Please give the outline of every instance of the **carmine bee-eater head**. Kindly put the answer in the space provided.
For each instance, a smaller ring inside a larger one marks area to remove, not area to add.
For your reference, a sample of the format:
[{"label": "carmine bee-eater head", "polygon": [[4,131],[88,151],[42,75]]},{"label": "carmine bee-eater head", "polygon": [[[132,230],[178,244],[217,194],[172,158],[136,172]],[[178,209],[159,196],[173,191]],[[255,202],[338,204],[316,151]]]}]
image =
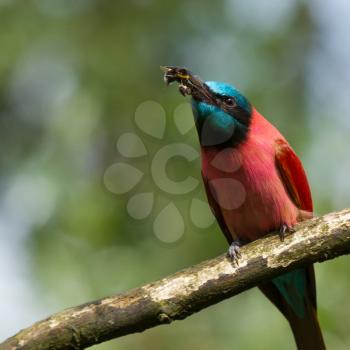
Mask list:
[{"label": "carmine bee-eater head", "polygon": [[165,80],[167,84],[176,81],[180,83],[179,89],[182,94],[192,96],[192,105],[195,122],[200,141],[202,147],[225,147],[238,145],[245,140],[248,132],[251,120],[252,108],[248,100],[234,87],[226,83],[213,81],[203,81],[186,69],[175,67],[163,67],[165,74]]}]

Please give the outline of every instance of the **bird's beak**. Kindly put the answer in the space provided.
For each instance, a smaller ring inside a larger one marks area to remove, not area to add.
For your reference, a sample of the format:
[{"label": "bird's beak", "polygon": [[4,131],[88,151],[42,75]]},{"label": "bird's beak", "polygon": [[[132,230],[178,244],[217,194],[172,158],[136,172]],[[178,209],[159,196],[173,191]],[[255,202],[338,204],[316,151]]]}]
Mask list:
[{"label": "bird's beak", "polygon": [[184,96],[188,95],[192,96],[196,100],[209,102],[212,101],[213,97],[207,85],[197,76],[185,68],[176,67],[172,66],[162,66],[161,69],[164,73],[164,82],[168,85],[174,82],[179,82],[179,89],[180,93]]}]

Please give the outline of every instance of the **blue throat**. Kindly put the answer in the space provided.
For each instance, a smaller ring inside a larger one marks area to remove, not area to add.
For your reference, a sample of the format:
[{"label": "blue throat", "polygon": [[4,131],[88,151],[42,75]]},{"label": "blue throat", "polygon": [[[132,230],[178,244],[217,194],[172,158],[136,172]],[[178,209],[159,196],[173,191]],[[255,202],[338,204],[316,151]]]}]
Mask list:
[{"label": "blue throat", "polygon": [[[251,106],[247,99],[235,88],[229,84],[217,82],[205,82],[211,92],[218,102],[217,104],[209,103],[205,101],[199,101],[192,98],[192,107],[196,126],[200,143],[202,147],[234,147],[246,140],[249,130],[251,118]],[[225,107],[224,102],[228,98],[234,100],[235,104],[232,108]]]}]

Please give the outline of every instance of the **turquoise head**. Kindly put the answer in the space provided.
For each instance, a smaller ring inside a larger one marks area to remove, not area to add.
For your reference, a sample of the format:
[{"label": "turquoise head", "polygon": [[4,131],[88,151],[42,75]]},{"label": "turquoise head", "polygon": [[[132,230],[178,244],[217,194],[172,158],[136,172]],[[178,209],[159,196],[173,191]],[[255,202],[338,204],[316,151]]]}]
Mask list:
[{"label": "turquoise head", "polygon": [[233,147],[243,142],[247,135],[251,119],[251,113],[252,109],[248,100],[233,86],[222,82],[210,81],[204,83],[209,90],[210,98],[205,98],[192,97],[192,107],[201,146],[206,147]]},{"label": "turquoise head", "polygon": [[217,148],[226,147],[234,147],[242,143],[247,137],[251,121],[252,109],[251,105],[247,99],[233,86],[227,83],[212,81],[203,81],[186,69],[175,67],[164,67],[165,74],[164,79],[167,84],[176,81],[179,83],[179,90],[184,95],[190,95],[192,98],[192,107],[200,143],[202,147],[213,147]]}]

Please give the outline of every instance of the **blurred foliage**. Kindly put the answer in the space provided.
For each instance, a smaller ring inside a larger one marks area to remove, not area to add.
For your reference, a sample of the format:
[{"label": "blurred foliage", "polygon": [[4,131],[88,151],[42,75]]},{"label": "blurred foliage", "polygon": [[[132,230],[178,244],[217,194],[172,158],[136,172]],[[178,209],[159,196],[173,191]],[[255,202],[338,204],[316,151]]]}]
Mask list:
[{"label": "blurred foliage", "polygon": [[[172,118],[175,108],[184,101],[175,88],[168,89],[164,86],[159,65],[186,66],[206,79],[231,81],[246,94],[258,109],[282,131],[304,161],[311,180],[317,213],[340,209],[343,202],[334,200],[332,185],[326,188],[323,181],[340,183],[345,178],[322,178],[318,166],[327,160],[317,130],[325,128],[309,116],[328,113],[309,106],[313,84],[309,73],[313,52],[322,34],[315,15],[315,2],[308,4],[303,1],[248,1],[187,1],[135,0],[126,2],[102,0],[77,0],[73,2],[54,0],[0,0],[0,168],[0,210],[1,242],[12,253],[5,256],[4,266],[21,266],[28,290],[33,293],[31,309],[18,307],[17,317],[1,311],[0,321],[3,338],[41,317],[65,307],[129,289],[221,253],[228,247],[216,225],[205,230],[194,227],[188,216],[190,194],[176,203],[186,219],[186,233],[176,244],[160,243],[152,232],[152,221],[162,206],[171,200],[171,196],[161,193],[149,175],[131,193],[155,191],[158,201],[150,220],[136,221],[129,217],[125,207],[128,196],[118,196],[108,191],[103,182],[104,173],[111,164],[125,160],[117,151],[115,145],[118,136],[126,132],[140,133],[134,122],[135,109],[144,101],[153,100],[161,104],[167,112],[167,129],[162,141],[140,134],[150,155],[145,161],[133,160],[133,164],[148,175],[150,157],[163,145],[183,141],[198,149],[195,131],[181,137],[176,129]],[[275,349],[295,349],[291,333],[286,322],[256,289],[203,311],[187,320],[99,345],[96,349]],[[331,349],[349,349],[350,339],[347,324],[350,309],[347,300],[350,284],[347,274],[347,257],[317,266],[319,312],[327,343]],[[1,284],[9,286],[0,304],[0,310],[5,310],[3,303],[15,304],[21,285],[13,282],[13,272],[4,276]],[[169,170],[174,178],[182,178],[183,173],[199,178],[200,166],[197,160],[193,166],[177,161]],[[336,143],[337,133],[333,132],[327,144]],[[340,143],[336,150],[344,153],[347,146]],[[202,188],[193,195],[204,199]],[[342,196],[349,198],[350,190]]]}]

